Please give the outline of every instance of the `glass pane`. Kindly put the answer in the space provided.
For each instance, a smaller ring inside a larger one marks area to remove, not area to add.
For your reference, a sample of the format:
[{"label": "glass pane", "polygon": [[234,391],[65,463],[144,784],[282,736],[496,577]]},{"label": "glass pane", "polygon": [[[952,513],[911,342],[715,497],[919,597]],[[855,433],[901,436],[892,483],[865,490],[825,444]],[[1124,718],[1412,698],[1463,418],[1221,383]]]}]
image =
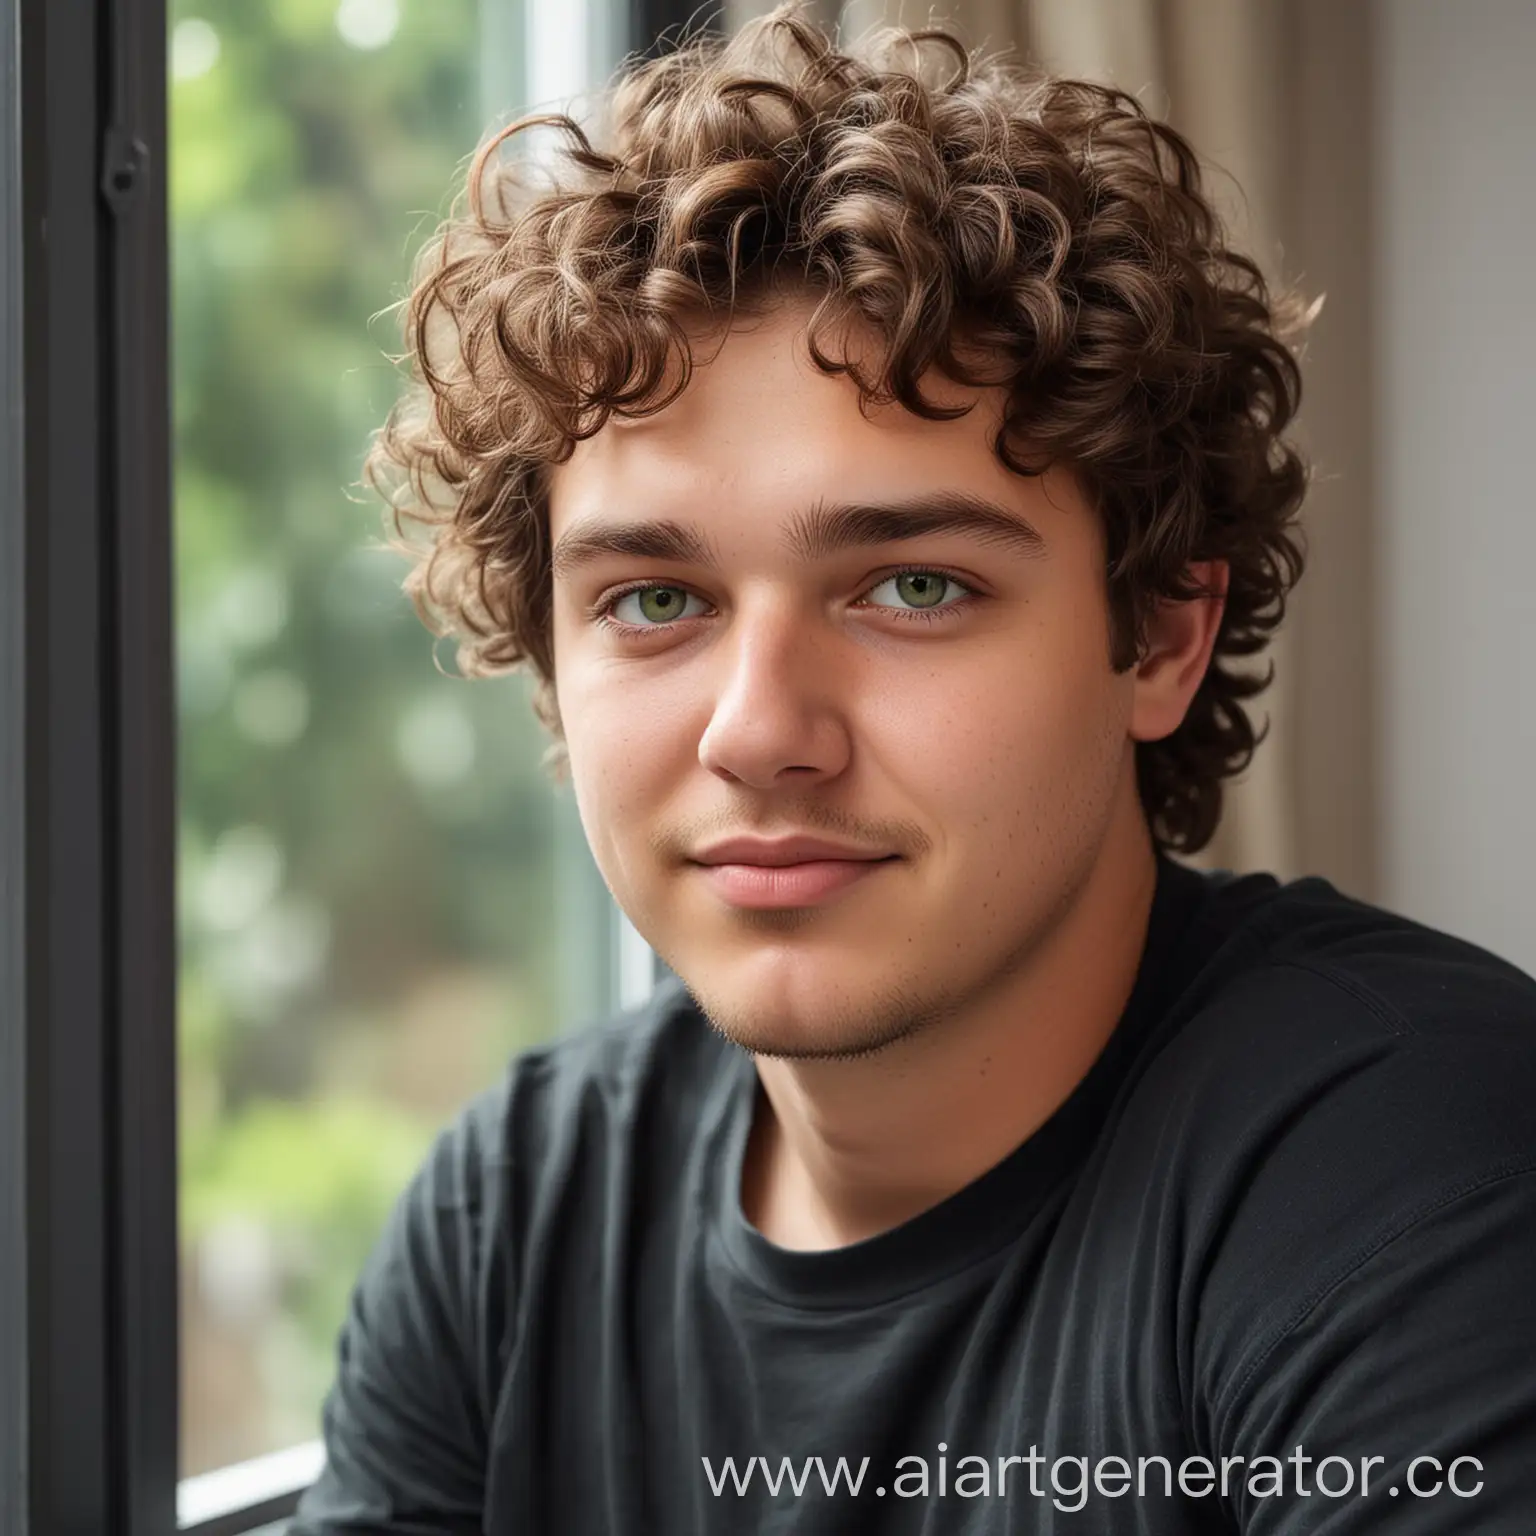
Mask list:
[{"label": "glass pane", "polygon": [[[450,178],[490,117],[517,105],[483,98],[523,75],[504,51],[487,61],[477,0],[173,0],[171,173],[180,766],[179,924],[184,1476],[314,1438],[348,1292],[387,1210],[437,1129],[519,1049],[595,1008],[613,939],[567,790],[553,791],[537,764],[543,744],[521,676],[468,682],[435,670],[433,643],[398,586],[406,563],[384,549],[381,504],[355,488],[368,438],[396,394],[397,321],[381,311],[403,290],[411,256],[447,204]],[[452,673],[453,644],[442,641],[437,660]]]}]

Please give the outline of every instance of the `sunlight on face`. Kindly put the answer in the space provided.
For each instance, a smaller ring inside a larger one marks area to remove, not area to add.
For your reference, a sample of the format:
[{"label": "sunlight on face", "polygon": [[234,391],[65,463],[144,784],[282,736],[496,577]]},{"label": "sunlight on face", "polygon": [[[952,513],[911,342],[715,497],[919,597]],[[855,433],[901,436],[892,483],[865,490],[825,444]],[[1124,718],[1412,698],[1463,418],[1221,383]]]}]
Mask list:
[{"label": "sunlight on face", "polygon": [[[610,422],[551,475],[555,672],[575,796],[596,861],[618,903],[722,1031],[749,1049],[771,1055],[856,1055],[955,1014],[1006,985],[1084,886],[1132,779],[1129,676],[1111,672],[1101,527],[1067,473],[1031,481],[1004,468],[991,448],[1003,396],[930,381],[928,395],[977,407],[956,421],[928,422],[895,405],[860,413],[856,385],[818,372],[803,347],[807,308],[792,303],[698,350],[699,366],[682,397],[650,419]],[[809,834],[891,858],[818,895],[788,878],[778,906],[746,905],[771,877],[725,875],[692,862],[707,845],[738,834],[775,838]]]}]

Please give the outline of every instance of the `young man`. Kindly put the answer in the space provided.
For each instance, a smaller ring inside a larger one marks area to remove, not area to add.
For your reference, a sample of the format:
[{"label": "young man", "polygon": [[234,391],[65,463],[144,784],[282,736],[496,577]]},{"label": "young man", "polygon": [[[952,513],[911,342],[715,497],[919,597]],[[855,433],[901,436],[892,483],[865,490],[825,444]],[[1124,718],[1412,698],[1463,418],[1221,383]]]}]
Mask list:
[{"label": "young man", "polygon": [[1305,880],[1201,874],[1173,860],[1210,839],[1225,779],[1252,753],[1250,669],[1300,571],[1301,462],[1283,437],[1297,402],[1286,307],[1221,240],[1187,146],[1122,95],[970,58],[942,33],[881,61],[844,56],[794,11],[781,11],[726,45],[704,42],[636,69],[612,95],[604,151],[580,143],[557,186],[531,190],[487,148],[408,306],[420,394],[382,433],[376,465],[399,470],[396,510],[436,527],[410,588],[472,670],[528,663],[598,863],[618,902],[677,975],[645,1008],[523,1057],[446,1132],[403,1199],[356,1289],[325,1414],[328,1464],[293,1533],[383,1533],[1332,1532],[1529,1532],[1536,1513],[1536,983],[1488,953]]}]

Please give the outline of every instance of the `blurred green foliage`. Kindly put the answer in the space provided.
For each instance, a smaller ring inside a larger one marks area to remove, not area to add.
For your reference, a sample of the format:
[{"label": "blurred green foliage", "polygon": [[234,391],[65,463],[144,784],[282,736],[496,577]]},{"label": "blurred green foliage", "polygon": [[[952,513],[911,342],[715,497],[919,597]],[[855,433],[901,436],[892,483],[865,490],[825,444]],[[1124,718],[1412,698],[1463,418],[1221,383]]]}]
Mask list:
[{"label": "blurred green foliage", "polygon": [[390,304],[404,292],[411,256],[447,207],[452,181],[491,113],[482,111],[478,8],[474,0],[176,0],[171,9],[171,176],[176,547],[178,606],[183,1244],[189,1265],[234,1227],[264,1233],[274,1276],[265,1306],[242,1312],[269,1396],[240,1422],[211,1430],[191,1411],[183,1470],[274,1448],[302,1422],[313,1435],[348,1290],[394,1198],[450,1110],[555,1024],[551,793],[537,765],[541,743],[521,677],[468,682],[437,671],[432,640],[398,587],[406,563],[381,548],[381,504],[355,489],[363,454],[401,382],[386,356],[401,345]]}]

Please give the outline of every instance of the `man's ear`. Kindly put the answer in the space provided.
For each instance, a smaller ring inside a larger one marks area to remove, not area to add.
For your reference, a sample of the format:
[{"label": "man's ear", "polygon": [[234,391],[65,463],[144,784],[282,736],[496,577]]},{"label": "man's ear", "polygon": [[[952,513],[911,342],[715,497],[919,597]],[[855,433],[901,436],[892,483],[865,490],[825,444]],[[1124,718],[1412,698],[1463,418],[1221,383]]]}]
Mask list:
[{"label": "man's ear", "polygon": [[1139,742],[1164,739],[1180,726],[1207,669],[1225,607],[1230,568],[1224,560],[1191,563],[1189,573],[1209,594],[1184,601],[1163,600],[1148,625],[1146,652],[1135,671],[1130,736]]}]

